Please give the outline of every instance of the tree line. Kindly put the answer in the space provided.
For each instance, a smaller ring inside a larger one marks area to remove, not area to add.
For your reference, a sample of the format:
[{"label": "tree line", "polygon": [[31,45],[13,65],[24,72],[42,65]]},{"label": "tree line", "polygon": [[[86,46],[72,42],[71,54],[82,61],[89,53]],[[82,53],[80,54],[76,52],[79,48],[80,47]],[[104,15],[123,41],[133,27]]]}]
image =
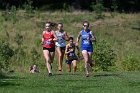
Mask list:
[{"label": "tree line", "polygon": [[22,8],[24,4],[29,4],[35,8],[41,9],[43,10],[47,9],[48,10],[56,10],[68,8],[73,8],[75,11],[75,9],[80,10],[85,10],[94,11],[91,6],[96,5],[98,3],[102,3],[105,8],[105,10],[109,10],[111,11],[113,10],[112,7],[113,6],[115,5],[117,7],[117,11],[124,12],[122,11],[131,12],[135,12],[140,10],[140,0],[0,0],[0,9],[6,9],[11,7],[14,6]]}]

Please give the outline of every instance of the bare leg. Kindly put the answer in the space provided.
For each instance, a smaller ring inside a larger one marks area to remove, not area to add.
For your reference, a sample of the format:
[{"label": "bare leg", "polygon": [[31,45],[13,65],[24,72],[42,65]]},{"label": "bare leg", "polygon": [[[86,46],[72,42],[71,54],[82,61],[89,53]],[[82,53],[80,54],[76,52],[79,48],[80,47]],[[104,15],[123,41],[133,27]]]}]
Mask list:
[{"label": "bare leg", "polygon": [[77,68],[77,64],[76,60],[74,60],[72,61],[74,73],[76,72]]},{"label": "bare leg", "polygon": [[89,56],[87,51],[85,50],[83,50],[82,53],[83,56],[85,61],[85,69],[87,77],[89,74],[89,62],[88,64],[89,60]]},{"label": "bare leg", "polygon": [[88,52],[89,58],[89,63],[91,67],[93,66],[92,57],[92,52]]},{"label": "bare leg", "polygon": [[48,50],[43,50],[44,57],[46,62],[46,66],[48,70],[48,73],[52,73],[51,68],[51,63],[50,54]]},{"label": "bare leg", "polygon": [[67,64],[68,73],[69,72],[71,72],[71,64]]},{"label": "bare leg", "polygon": [[[52,64],[54,60],[54,58],[55,52],[50,52],[50,60]],[[52,66],[51,64],[51,68],[52,70]]]},{"label": "bare leg", "polygon": [[51,63],[53,63],[54,59],[55,52],[50,52],[50,55]]},{"label": "bare leg", "polygon": [[64,51],[60,49],[62,48],[58,47],[56,49],[58,56],[58,69],[61,73],[62,69],[62,64],[64,55]]}]

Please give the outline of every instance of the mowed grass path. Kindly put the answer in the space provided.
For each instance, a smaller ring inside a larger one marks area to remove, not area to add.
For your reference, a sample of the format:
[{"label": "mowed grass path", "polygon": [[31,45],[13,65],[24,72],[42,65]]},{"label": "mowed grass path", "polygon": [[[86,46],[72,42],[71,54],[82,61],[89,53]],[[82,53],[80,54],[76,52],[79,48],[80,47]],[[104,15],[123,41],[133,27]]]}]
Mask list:
[{"label": "mowed grass path", "polygon": [[100,73],[95,73],[89,77],[85,77],[83,73],[78,73],[74,75],[72,74],[64,73],[61,75],[54,74],[52,77],[47,77],[44,73],[34,74],[26,74],[28,73],[20,74],[13,74],[12,76],[3,78],[0,79],[0,93],[140,93],[140,72],[102,72]]}]

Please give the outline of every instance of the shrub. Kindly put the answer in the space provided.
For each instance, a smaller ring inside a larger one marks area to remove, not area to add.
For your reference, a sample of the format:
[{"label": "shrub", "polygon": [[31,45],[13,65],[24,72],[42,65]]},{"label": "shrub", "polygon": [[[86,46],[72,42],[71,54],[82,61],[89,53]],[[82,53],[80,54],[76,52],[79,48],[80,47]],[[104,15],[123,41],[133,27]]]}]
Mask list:
[{"label": "shrub", "polygon": [[11,15],[11,19],[13,23],[13,24],[17,22],[17,18],[16,14],[17,10],[15,6],[12,6],[10,11],[11,13],[10,17]]},{"label": "shrub", "polygon": [[97,68],[101,70],[102,68],[103,71],[107,71],[110,69],[108,68],[115,65],[115,57],[116,55],[114,51],[111,47],[107,42],[103,40],[104,41],[99,41],[96,45],[95,43],[94,50],[95,51],[93,57],[94,55],[94,60],[96,61],[95,68],[93,69],[97,69]]},{"label": "shrub", "polygon": [[[94,65],[92,69],[94,71],[110,71],[111,69],[111,71],[115,69],[116,68],[115,64],[115,60],[116,56],[115,52],[107,42],[103,40],[103,41],[96,42],[96,44],[94,44],[94,52],[93,57],[94,61]],[[80,62],[79,64],[78,62],[78,67],[79,71],[84,71],[84,62]]]},{"label": "shrub", "polygon": [[33,17],[34,12],[35,14],[34,7],[32,5],[33,2],[31,0],[27,0],[27,3],[24,3],[23,7],[26,13],[26,16],[31,17]]},{"label": "shrub", "polygon": [[2,69],[7,70],[9,66],[9,65],[10,61],[9,63],[10,58],[14,55],[14,51],[10,48],[9,43],[5,41],[0,41],[0,71],[1,73]]},{"label": "shrub", "polygon": [[115,0],[113,0],[113,2],[111,6],[111,9],[113,9],[113,12],[116,12],[118,7],[117,1]]},{"label": "shrub", "polygon": [[74,10],[74,8],[68,4],[66,3],[64,3],[63,6],[63,10],[66,11],[70,12]]},{"label": "shrub", "polygon": [[133,71],[140,70],[140,63],[138,59],[133,55],[128,55],[122,62],[122,66],[125,71]]},{"label": "shrub", "polygon": [[113,0],[113,2],[111,6],[111,8],[113,11],[114,12],[110,11],[112,12],[110,13],[112,17],[116,16],[116,12],[117,12],[118,5],[116,0]]},{"label": "shrub", "polygon": [[99,2],[96,4],[92,3],[91,6],[91,8],[95,11],[96,15],[95,18],[98,19],[103,19],[104,17],[103,13],[104,9],[104,7],[102,3],[103,2]]}]

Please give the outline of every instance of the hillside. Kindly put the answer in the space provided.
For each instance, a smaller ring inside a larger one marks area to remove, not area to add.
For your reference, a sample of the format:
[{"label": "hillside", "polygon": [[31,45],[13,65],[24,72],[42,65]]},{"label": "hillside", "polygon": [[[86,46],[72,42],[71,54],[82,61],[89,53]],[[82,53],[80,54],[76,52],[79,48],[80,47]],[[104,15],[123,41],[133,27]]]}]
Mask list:
[{"label": "hillside", "polygon": [[[95,13],[93,12],[71,12],[73,13],[65,12],[44,12],[36,11],[33,13],[26,13],[26,12],[22,10],[17,10],[19,11],[7,12],[1,11],[0,14],[0,40],[4,40],[7,42],[9,42],[10,46],[16,53],[10,60],[10,68],[8,69],[13,69],[17,71],[28,71],[29,66],[34,63],[37,64],[43,69],[45,68],[43,55],[42,54],[42,47],[40,43],[41,38],[42,36],[42,32],[44,28],[44,23],[47,21],[56,22],[54,23],[61,22],[64,24],[64,30],[67,31],[68,35],[74,37],[75,39],[78,33],[82,28],[82,23],[85,19],[86,20],[90,22],[92,26],[91,28],[93,31],[97,39],[97,43],[100,41],[104,40],[108,43],[110,44],[117,56],[116,55],[115,66],[115,70],[124,70],[123,65],[122,67],[122,62],[126,62],[129,58],[133,58],[134,60],[139,61],[134,65],[136,65],[140,64],[140,13],[134,14],[114,13],[115,15],[113,18],[110,13],[104,13],[105,15],[104,19],[95,19]],[[56,61],[56,60],[55,58],[54,65],[55,67]],[[56,30],[55,26],[53,29]],[[65,70],[65,65],[64,68]]]}]

